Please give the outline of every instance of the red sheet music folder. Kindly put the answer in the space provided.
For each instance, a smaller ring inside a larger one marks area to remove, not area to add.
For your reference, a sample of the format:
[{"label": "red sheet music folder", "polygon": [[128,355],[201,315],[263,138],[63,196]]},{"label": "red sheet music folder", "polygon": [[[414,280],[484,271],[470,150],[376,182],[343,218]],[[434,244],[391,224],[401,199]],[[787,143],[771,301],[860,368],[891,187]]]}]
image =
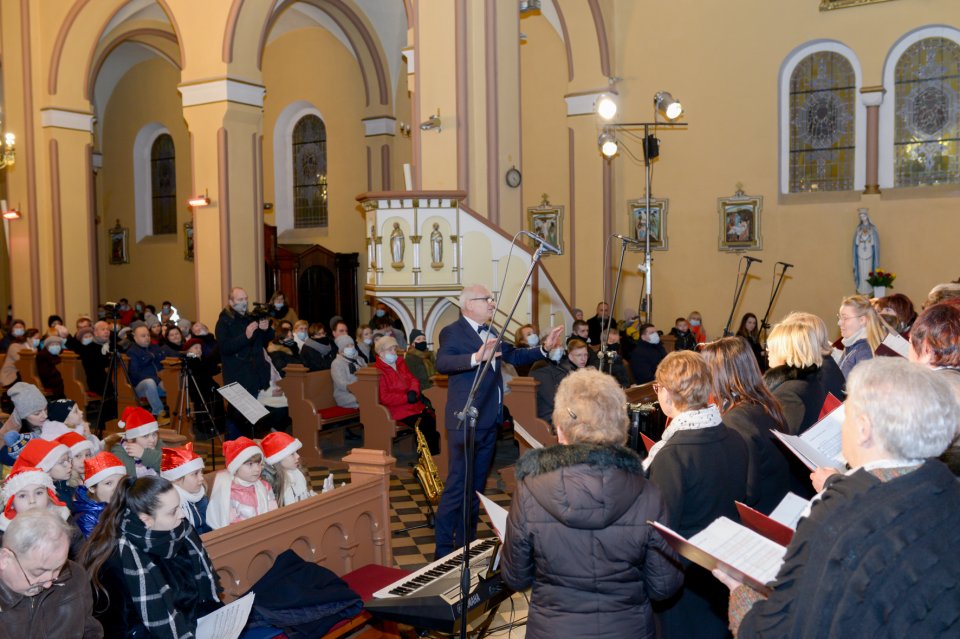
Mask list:
[{"label": "red sheet music folder", "polygon": [[760,512],[738,501],[735,503],[743,525],[760,534],[774,542],[787,547],[792,539],[794,531],[788,527],[774,520]]},{"label": "red sheet music folder", "polygon": [[656,442],[643,433],[640,433],[643,442],[647,452],[649,453],[651,449],[655,444]]},{"label": "red sheet music folder", "polygon": [[831,393],[828,392],[822,407],[817,421],[821,420],[836,409],[842,405],[842,401],[837,398]]}]

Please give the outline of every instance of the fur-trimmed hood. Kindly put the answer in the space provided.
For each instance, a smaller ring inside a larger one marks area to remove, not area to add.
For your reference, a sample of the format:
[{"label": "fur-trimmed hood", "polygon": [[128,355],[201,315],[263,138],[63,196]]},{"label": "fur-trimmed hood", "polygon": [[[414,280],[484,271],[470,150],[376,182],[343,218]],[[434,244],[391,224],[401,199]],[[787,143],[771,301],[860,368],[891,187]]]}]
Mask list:
[{"label": "fur-trimmed hood", "polygon": [[569,527],[584,529],[601,529],[620,518],[635,501],[646,486],[640,458],[632,451],[622,446],[603,446],[588,444],[558,445],[531,451],[519,460],[516,467],[516,476],[538,503],[554,517]]},{"label": "fur-trimmed hood", "polygon": [[815,366],[811,366],[803,368],[799,368],[786,365],[782,365],[769,369],[764,376],[764,380],[771,390],[788,381],[805,380],[816,375],[819,369]]}]

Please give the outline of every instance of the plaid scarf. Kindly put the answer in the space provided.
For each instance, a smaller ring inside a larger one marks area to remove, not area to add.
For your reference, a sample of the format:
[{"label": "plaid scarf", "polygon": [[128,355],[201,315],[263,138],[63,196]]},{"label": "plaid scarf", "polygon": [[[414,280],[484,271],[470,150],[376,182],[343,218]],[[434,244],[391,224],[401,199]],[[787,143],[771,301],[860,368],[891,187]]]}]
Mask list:
[{"label": "plaid scarf", "polygon": [[121,523],[121,534],[118,541],[120,558],[127,588],[144,625],[153,638],[194,639],[196,627],[196,606],[191,610],[178,610],[175,604],[178,592],[185,589],[184,584],[170,584],[166,571],[161,570],[156,562],[189,562],[194,582],[193,587],[198,595],[197,602],[218,601],[217,589],[211,563],[193,527],[184,522],[171,531],[149,530],[136,515],[128,510]]}]

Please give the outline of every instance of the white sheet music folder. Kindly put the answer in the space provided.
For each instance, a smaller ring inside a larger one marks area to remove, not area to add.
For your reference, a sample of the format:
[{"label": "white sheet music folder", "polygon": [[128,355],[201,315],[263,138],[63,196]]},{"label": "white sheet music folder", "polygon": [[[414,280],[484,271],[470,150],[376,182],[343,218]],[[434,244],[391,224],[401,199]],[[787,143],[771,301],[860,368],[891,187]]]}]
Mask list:
[{"label": "white sheet music folder", "polygon": [[834,468],[842,472],[846,469],[846,461],[841,450],[841,429],[845,415],[845,407],[841,405],[818,422],[800,436],[789,435],[775,430],[771,432],[779,439],[811,470],[821,467]]}]

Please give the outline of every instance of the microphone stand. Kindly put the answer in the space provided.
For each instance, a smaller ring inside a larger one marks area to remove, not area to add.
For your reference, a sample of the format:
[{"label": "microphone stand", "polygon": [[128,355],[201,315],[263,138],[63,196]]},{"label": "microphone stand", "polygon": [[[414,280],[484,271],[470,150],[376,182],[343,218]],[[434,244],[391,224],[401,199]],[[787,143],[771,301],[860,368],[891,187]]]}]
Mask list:
[{"label": "microphone stand", "polygon": [[[608,304],[605,299],[608,311],[608,315],[605,324],[602,328],[600,338],[601,339],[600,350],[598,354],[599,365],[598,367],[602,373],[606,364],[608,373],[612,371],[612,361],[608,361],[608,347],[607,340],[603,338],[608,332],[611,326],[613,317],[613,304],[617,297],[622,275],[623,263],[627,246],[627,242],[620,237],[621,241],[621,252],[612,298]],[[604,284],[606,284],[606,278],[604,278]]]},{"label": "microphone stand", "polygon": [[[463,409],[456,413],[460,428],[466,427],[464,444],[465,452],[465,466],[463,512],[463,541],[459,604],[460,620],[459,637],[463,639],[467,638],[467,624],[468,600],[470,589],[470,543],[467,539],[472,514],[473,492],[473,475],[475,438],[479,412],[474,403],[481,384],[491,367],[495,354],[499,352],[504,336],[502,329],[497,336],[496,342],[490,351],[491,355],[478,368]],[[508,326],[514,315],[532,275],[545,251],[542,241],[534,254],[529,268],[508,315],[504,321],[503,327]],[[492,328],[494,318],[490,318]]]},{"label": "microphone stand", "polygon": [[770,297],[766,311],[760,324],[760,328],[758,334],[758,342],[765,345],[765,339],[763,339],[770,326],[767,322],[774,302],[780,288],[786,272],[792,265],[781,262],[777,262],[774,267],[774,277],[777,277],[776,272],[776,268],[777,264],[781,264],[782,268]]},{"label": "microphone stand", "polygon": [[747,265],[741,276],[738,262],[738,268],[737,283],[733,300],[733,304],[725,327],[723,333],[724,337],[728,337],[732,335],[730,329],[739,300],[746,282],[750,267],[754,261],[762,261],[745,255],[740,257],[740,262],[747,259]]}]

